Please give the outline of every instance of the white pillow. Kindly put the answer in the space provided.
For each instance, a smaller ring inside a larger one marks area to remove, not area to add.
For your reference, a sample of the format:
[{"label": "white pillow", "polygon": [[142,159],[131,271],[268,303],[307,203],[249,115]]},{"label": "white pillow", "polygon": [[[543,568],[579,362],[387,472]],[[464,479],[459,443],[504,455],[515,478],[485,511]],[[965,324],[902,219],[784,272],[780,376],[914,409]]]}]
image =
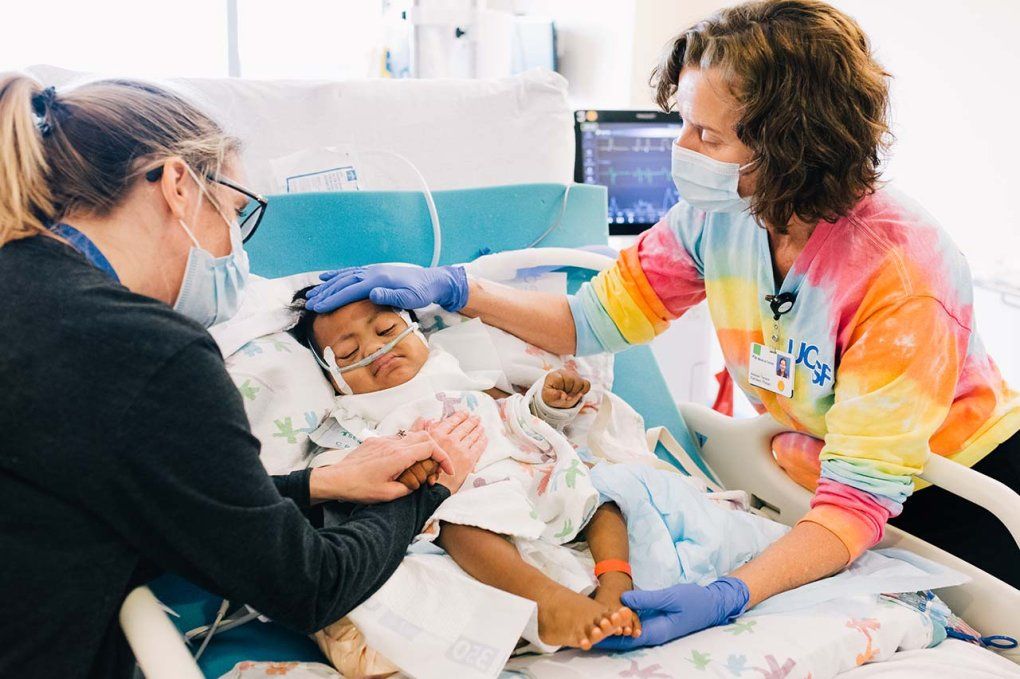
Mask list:
[{"label": "white pillow", "polygon": [[[251,188],[268,194],[275,190],[270,162],[300,151],[355,145],[359,149],[398,152],[414,162],[433,190],[537,182],[569,183],[573,178],[574,152],[573,120],[564,77],[550,71],[536,69],[513,77],[475,80],[436,80],[268,81],[233,79],[180,79],[171,81],[245,143],[244,160]],[[358,155],[359,173],[368,180],[361,187],[376,190],[420,188],[413,173],[398,161],[385,156],[362,152]],[[45,83],[62,86],[94,76],[51,66],[35,66],[28,71]]]},{"label": "white pillow", "polygon": [[315,447],[308,437],[333,407],[334,392],[308,348],[300,344],[286,331],[296,320],[296,315],[288,307],[295,291],[318,281],[318,272],[310,272],[277,279],[267,279],[252,275],[242,308],[233,319],[209,329],[224,355],[227,370],[242,395],[252,432],[262,443],[260,457],[269,474],[284,474],[306,466]]},{"label": "white pillow", "polygon": [[306,346],[299,344],[288,332],[276,332],[250,341],[226,360],[227,370],[241,393],[253,434],[261,441],[260,459],[269,474],[283,474],[306,467],[315,446],[308,438],[333,407],[334,392]]}]

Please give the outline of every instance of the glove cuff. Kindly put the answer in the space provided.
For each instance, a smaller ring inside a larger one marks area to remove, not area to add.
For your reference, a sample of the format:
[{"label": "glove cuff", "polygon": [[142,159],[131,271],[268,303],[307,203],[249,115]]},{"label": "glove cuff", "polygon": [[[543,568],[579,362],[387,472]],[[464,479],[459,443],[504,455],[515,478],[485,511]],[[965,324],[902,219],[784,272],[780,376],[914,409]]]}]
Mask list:
[{"label": "glove cuff", "polygon": [[437,301],[442,308],[448,312],[458,312],[467,304],[468,298],[468,282],[465,269],[461,266],[444,266],[440,268],[445,274],[449,283],[448,294],[442,299]]},{"label": "glove cuff", "polygon": [[720,606],[720,617],[716,624],[722,624],[729,621],[743,613],[749,601],[750,595],[747,585],[740,579],[729,576],[724,576],[706,586],[717,595]]}]

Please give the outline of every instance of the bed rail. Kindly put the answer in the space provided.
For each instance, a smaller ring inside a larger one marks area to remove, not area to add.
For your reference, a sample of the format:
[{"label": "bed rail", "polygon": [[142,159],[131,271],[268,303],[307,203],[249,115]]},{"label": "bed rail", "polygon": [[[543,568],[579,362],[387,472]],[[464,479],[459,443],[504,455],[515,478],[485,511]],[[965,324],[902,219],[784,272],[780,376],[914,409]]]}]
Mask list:
[{"label": "bed rail", "polygon": [[143,586],[135,589],[126,597],[119,614],[119,621],[141,672],[148,679],[203,679],[203,675],[193,658],[181,634],[169,619],[165,611],[148,587]]}]

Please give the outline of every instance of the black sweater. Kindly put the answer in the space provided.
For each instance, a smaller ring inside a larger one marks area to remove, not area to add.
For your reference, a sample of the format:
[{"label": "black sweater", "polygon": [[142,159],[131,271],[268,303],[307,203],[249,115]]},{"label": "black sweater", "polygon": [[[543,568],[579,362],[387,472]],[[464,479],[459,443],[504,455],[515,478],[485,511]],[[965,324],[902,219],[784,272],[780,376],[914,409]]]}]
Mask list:
[{"label": "black sweater", "polygon": [[344,525],[315,530],[295,503],[307,504],[307,474],[271,480],[258,460],[259,442],[251,435],[241,399],[208,332],[159,302],[133,293],[112,281],[71,248],[49,238],[37,237],[6,244],[0,253],[0,676],[57,677],[123,676],[132,662],[115,616],[128,591],[158,571],[173,571],[232,601],[246,603],[273,619],[307,634],[342,617],[382,585],[398,565],[408,544],[449,491],[438,485],[391,503],[356,508]]}]

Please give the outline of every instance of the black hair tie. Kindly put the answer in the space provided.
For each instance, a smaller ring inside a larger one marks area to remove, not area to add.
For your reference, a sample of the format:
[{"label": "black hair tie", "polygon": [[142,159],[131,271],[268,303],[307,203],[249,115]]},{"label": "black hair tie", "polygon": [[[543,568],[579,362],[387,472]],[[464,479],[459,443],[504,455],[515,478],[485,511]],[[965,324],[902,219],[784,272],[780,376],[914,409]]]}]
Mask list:
[{"label": "black hair tie", "polygon": [[53,129],[52,114],[56,97],[56,92],[55,87],[51,86],[44,89],[43,91],[32,96],[31,101],[32,110],[38,119],[37,124],[41,134],[44,138],[50,135]]}]

